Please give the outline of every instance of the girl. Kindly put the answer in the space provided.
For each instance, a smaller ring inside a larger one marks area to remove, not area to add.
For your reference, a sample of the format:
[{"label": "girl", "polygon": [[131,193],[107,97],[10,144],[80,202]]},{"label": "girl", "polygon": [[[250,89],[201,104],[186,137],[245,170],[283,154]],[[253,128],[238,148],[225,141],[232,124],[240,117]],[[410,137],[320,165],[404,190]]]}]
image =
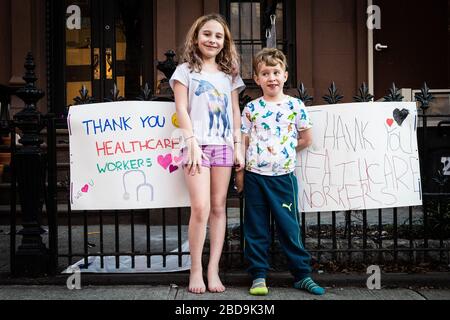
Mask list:
[{"label": "girl", "polygon": [[189,291],[193,293],[203,293],[207,290],[203,280],[202,253],[205,240],[207,223],[209,222],[210,240],[210,253],[207,271],[208,290],[212,292],[222,292],[226,290],[219,277],[219,264],[225,235],[226,223],[225,211],[227,192],[233,165],[237,171],[243,170],[244,162],[240,145],[240,113],[238,95],[244,88],[244,84],[238,73],[238,56],[227,23],[221,15],[212,14],[197,18],[187,35],[182,59],[183,64],[179,65],[169,82],[174,92],[179,127],[183,130],[186,147],[182,149],[184,171],[191,202],[191,212],[188,235],[191,259],[192,263],[190,272]]}]

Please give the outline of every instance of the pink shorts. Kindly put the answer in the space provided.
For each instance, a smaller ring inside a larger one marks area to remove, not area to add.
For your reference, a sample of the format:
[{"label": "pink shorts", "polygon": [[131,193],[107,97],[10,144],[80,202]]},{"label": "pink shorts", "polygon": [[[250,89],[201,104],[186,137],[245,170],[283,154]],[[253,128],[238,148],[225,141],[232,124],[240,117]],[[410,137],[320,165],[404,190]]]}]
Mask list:
[{"label": "pink shorts", "polygon": [[[234,165],[233,149],[229,146],[225,145],[203,145],[201,147],[202,151],[205,156],[202,160],[202,166],[207,168],[216,167],[233,167]],[[187,149],[183,148],[181,152],[183,159],[183,165],[187,165]]]}]

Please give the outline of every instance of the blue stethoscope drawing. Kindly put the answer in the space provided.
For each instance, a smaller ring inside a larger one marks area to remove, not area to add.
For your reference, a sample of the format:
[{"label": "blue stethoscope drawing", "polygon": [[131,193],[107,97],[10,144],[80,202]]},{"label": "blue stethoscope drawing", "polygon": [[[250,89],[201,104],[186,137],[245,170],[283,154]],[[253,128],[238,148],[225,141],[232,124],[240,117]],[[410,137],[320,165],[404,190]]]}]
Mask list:
[{"label": "blue stethoscope drawing", "polygon": [[143,183],[136,186],[136,193],[137,201],[139,201],[139,192],[141,188],[149,188],[150,192],[150,201],[154,201],[154,189],[152,185],[148,183],[147,184],[147,179],[145,174],[144,171],[140,170],[131,170],[133,171],[128,171],[123,174],[123,185],[124,193],[123,197],[126,201],[130,199],[130,195],[127,191],[126,184],[126,176],[131,173],[141,173],[143,177]]}]

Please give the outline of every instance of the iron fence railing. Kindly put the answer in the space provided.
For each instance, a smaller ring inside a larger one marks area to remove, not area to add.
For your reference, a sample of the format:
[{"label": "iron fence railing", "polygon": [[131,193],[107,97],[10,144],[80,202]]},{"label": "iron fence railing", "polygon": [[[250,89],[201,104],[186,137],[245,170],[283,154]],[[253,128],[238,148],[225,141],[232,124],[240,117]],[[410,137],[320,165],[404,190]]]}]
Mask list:
[{"label": "iron fence railing", "polygon": [[[163,267],[167,266],[168,259],[175,257],[177,267],[183,267],[183,257],[190,255],[184,244],[187,240],[187,224],[190,208],[115,211],[73,212],[70,206],[68,143],[65,131],[66,121],[50,114],[44,117],[35,112],[35,103],[22,95],[27,103],[24,110],[32,110],[37,122],[33,124],[29,118],[3,122],[3,133],[11,134],[12,174],[9,186],[10,220],[10,255],[11,273],[19,275],[41,273],[32,266],[21,266],[27,258],[44,255],[43,262],[47,267],[47,273],[54,274],[82,259],[86,268],[91,262],[90,257],[98,257],[104,269],[106,257],[114,257],[115,267],[120,269],[123,257],[129,257],[131,269],[135,269],[137,256],[145,256],[146,268],[152,268],[152,257],[161,257]],[[450,119],[450,115],[427,115],[433,97],[426,85],[415,99],[419,102],[421,124],[418,135],[422,177],[424,184],[422,207],[416,207],[309,214],[298,212],[303,240],[306,247],[313,255],[317,267],[358,264],[390,264],[419,265],[424,263],[448,266],[450,257],[450,201],[449,182],[446,176],[432,176],[425,161],[435,149],[450,151],[450,146],[447,129],[442,126],[429,127],[427,119],[437,117]],[[243,215],[244,199],[234,191],[231,179],[227,204],[227,226],[222,265],[226,270],[245,268],[243,254]],[[26,142],[16,147],[15,136],[20,131],[23,140],[35,141],[29,152],[41,152],[45,160],[45,195],[42,203],[28,203],[27,192],[32,192],[23,186],[24,177],[17,177],[24,172],[17,172],[18,154],[27,148]],[[272,238],[271,255],[275,269],[283,269],[285,264],[279,249],[275,225],[272,218],[271,228]],[[344,99],[333,82],[323,101],[332,104],[338,103]],[[363,84],[354,98],[355,102],[372,101],[373,97],[368,91],[367,86]],[[298,90],[298,96],[308,105],[312,105],[313,97],[309,96],[305,87],[302,83]],[[394,84],[384,101],[399,101],[403,99]],[[27,87],[31,96],[34,89],[33,65],[29,62]],[[75,103],[90,103],[94,101],[83,87]],[[148,91],[148,86],[143,88],[139,100],[159,100]],[[40,127],[33,132],[24,127],[27,123]],[[120,99],[119,92],[113,90],[111,102]],[[241,100],[242,105],[251,98],[242,93]],[[48,235],[41,231],[41,225],[48,225]],[[20,194],[20,208],[17,204],[16,194]],[[17,233],[17,225],[24,225],[23,229]],[[209,252],[206,245],[204,252],[206,258]],[[43,141],[36,140],[38,135],[44,137]],[[40,246],[43,237],[45,250]]]}]

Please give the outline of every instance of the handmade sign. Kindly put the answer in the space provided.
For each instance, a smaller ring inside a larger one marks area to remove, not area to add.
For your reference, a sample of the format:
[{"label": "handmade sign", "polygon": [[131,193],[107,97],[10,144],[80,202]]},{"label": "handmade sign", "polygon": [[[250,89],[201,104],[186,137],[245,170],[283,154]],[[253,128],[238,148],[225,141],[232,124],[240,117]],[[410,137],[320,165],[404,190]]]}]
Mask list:
[{"label": "handmade sign", "polygon": [[175,104],[170,102],[149,102],[128,101],[124,102],[105,103],[71,106],[68,117],[68,125],[70,140],[70,202],[73,210],[105,210],[183,207],[190,206],[189,196],[182,172],[180,152],[182,146],[181,133],[177,126]]},{"label": "handmade sign", "polygon": [[299,182],[299,210],[305,212],[339,211],[412,206],[422,204],[421,187],[417,141],[417,112],[416,103],[396,102],[371,103],[356,103],[310,107],[308,111],[313,123],[313,146],[298,154],[296,174]]}]

